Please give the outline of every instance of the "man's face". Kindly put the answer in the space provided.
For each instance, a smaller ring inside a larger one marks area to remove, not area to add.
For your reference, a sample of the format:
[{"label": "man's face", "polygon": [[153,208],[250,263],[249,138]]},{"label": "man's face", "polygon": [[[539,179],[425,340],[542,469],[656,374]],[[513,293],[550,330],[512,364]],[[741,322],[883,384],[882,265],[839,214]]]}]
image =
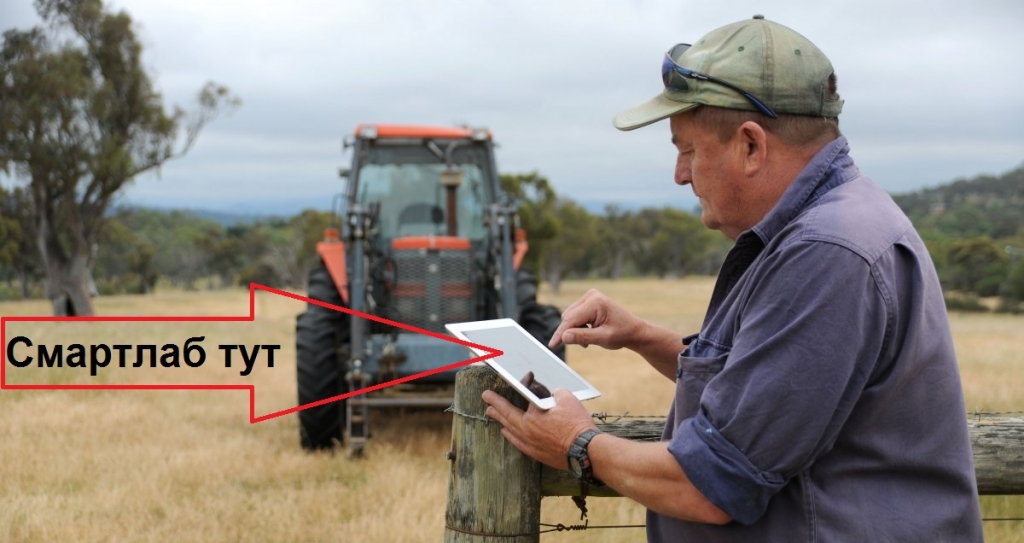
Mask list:
[{"label": "man's face", "polygon": [[672,141],[678,153],[674,179],[678,185],[690,185],[702,207],[702,221],[707,228],[720,230],[734,240],[746,227],[746,208],[743,197],[740,163],[737,159],[735,145],[720,142],[715,134],[698,126],[693,121],[691,113],[670,117]]}]

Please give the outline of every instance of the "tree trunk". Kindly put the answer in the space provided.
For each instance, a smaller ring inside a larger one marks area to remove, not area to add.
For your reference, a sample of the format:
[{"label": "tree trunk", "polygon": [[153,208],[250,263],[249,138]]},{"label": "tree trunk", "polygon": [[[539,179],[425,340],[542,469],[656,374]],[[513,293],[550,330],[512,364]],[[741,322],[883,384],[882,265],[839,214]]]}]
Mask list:
[{"label": "tree trunk", "polygon": [[611,279],[616,280],[620,279],[626,251],[625,247],[615,247],[613,254],[613,260],[611,270]]},{"label": "tree trunk", "polygon": [[556,295],[560,293],[560,287],[562,276],[560,273],[555,273],[549,278],[549,282],[551,287],[552,293]]},{"label": "tree trunk", "polygon": [[29,298],[28,275],[27,271],[24,266],[18,269],[21,296],[21,300],[26,300]]},{"label": "tree trunk", "polygon": [[68,264],[61,264],[48,260],[47,265],[47,296],[52,302],[55,316],[93,316],[94,312],[89,285],[88,255],[75,255]]},{"label": "tree trunk", "polygon": [[563,275],[563,267],[559,252],[556,250],[550,252],[545,266],[546,270],[545,276],[554,294],[558,294],[560,290],[560,282]]},{"label": "tree trunk", "polygon": [[51,300],[55,316],[91,316],[95,314],[91,299],[92,290],[89,243],[75,243],[71,248],[72,253],[68,255],[60,241],[52,230],[52,225],[43,217],[37,221],[37,241],[46,275],[46,296]]}]

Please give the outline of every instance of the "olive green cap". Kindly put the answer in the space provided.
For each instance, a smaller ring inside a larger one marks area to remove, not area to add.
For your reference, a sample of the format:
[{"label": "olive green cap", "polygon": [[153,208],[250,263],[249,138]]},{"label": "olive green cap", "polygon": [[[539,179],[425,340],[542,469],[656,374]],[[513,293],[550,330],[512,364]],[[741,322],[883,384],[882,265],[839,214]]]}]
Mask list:
[{"label": "olive green cap", "polygon": [[[753,19],[737,22],[712,31],[700,39],[675,60],[678,65],[728,82],[749,92],[777,113],[838,118],[844,101],[828,96],[828,78],[835,73],[830,62],[817,46],[803,36],[789,28],[756,15]],[[651,99],[616,115],[612,122],[619,130],[632,130],[703,105],[732,109],[757,111],[756,107],[739,92],[717,83],[688,78],[688,90],[667,89]]]}]

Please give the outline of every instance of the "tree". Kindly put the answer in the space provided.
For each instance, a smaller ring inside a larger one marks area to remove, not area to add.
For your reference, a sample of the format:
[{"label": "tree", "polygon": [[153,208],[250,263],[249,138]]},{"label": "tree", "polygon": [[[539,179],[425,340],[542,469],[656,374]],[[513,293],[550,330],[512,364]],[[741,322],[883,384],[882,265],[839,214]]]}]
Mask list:
[{"label": "tree", "polygon": [[701,230],[700,225],[694,225],[695,221],[693,216],[681,210],[670,208],[664,208],[659,211],[658,218],[658,228],[651,240],[650,252],[658,257],[653,264],[653,268],[661,277],[674,277],[683,275],[683,265],[691,259],[691,242],[695,234]]},{"label": "tree", "polygon": [[599,220],[600,237],[603,238],[607,254],[605,274],[612,280],[618,280],[622,275],[624,266],[634,241],[627,227],[633,214],[628,211],[623,211],[618,205],[612,204],[605,207],[605,216]]},{"label": "tree", "polygon": [[660,211],[654,208],[643,208],[637,212],[626,216],[620,225],[633,241],[629,246],[629,256],[639,274],[646,275],[662,273],[658,268],[661,264],[662,256],[654,252],[652,242],[660,227]]},{"label": "tree", "polygon": [[[0,52],[0,170],[28,182],[33,212],[32,231],[46,275],[46,293],[57,315],[89,315],[93,313],[89,290],[93,248],[104,225],[105,215],[113,197],[140,173],[157,170],[167,161],[185,155],[195,142],[201,129],[221,111],[232,109],[241,104],[226,88],[210,82],[199,91],[197,112],[188,118],[178,107],[169,116],[141,63],[142,48],[127,12],[109,13],[100,0],[35,0],[35,8],[54,31],[48,34],[43,28],[5,31]],[[184,124],[184,144],[177,150],[173,149]]]},{"label": "tree", "polygon": [[1019,302],[1024,301],[1024,259],[1018,259],[1013,265],[1008,274],[1002,290],[1008,301],[1015,302]]},{"label": "tree", "polygon": [[588,256],[600,245],[597,241],[596,220],[589,212],[571,200],[559,199],[554,211],[561,222],[560,234],[548,243],[543,257],[544,265],[544,275],[555,293],[559,292],[561,280],[567,276],[570,272],[586,266]]},{"label": "tree", "polygon": [[154,265],[154,258],[156,251],[152,243],[125,223],[122,218],[126,216],[122,211],[108,218],[98,241],[99,248],[94,259],[94,276],[96,280],[98,293],[103,294],[128,293],[133,294],[147,294],[153,291],[159,274]]},{"label": "tree", "polygon": [[948,258],[949,266],[946,279],[948,288],[982,296],[996,296],[999,292],[999,288],[1006,278],[1009,270],[1009,259],[1003,248],[986,236],[967,239],[950,242]]},{"label": "tree", "polygon": [[[310,209],[306,209],[299,214],[291,218],[288,223],[293,241],[286,247],[295,252],[293,264],[293,279],[291,285],[305,292],[308,288],[307,281],[309,271],[319,264],[319,256],[316,251],[316,244],[324,239],[325,230],[332,224],[332,213]],[[280,260],[286,260],[283,255]]]},{"label": "tree", "polygon": [[238,237],[227,235],[225,229],[218,224],[212,224],[197,233],[193,237],[194,244],[202,258],[205,270],[214,273],[219,276],[221,289],[233,285],[234,276],[242,266],[241,257],[242,240]]},{"label": "tree", "polygon": [[518,202],[518,211],[521,227],[526,231],[530,249],[525,258],[525,266],[538,271],[544,267],[542,261],[547,244],[558,235],[561,224],[556,212],[557,196],[548,179],[535,172],[524,174],[506,174],[500,175],[501,188]]},{"label": "tree", "polygon": [[7,192],[4,187],[0,186],[0,265],[6,267],[10,266],[18,259],[22,241],[24,234],[20,223],[15,215],[17,202],[16,196]]},{"label": "tree", "polygon": [[22,299],[29,298],[29,283],[37,278],[39,271],[39,264],[34,245],[29,234],[32,222],[31,213],[31,198],[25,189],[19,187],[8,191],[0,185],[0,265],[8,270],[3,273],[5,279],[11,280],[12,274],[18,278],[20,285],[20,294]]}]

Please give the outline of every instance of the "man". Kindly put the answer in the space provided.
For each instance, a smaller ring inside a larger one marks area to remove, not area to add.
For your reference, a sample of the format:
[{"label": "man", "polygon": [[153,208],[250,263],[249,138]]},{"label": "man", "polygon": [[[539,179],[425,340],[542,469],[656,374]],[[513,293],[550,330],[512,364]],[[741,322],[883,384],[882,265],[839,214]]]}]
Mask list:
[{"label": "man", "polygon": [[677,155],[675,183],[690,186],[701,201],[703,223],[736,241],[723,265],[700,333],[685,337],[641,320],[595,290],[568,307],[551,342],[633,349],[677,385],[662,443],[636,443],[597,432],[588,411],[569,392],[555,390],[556,408],[519,410],[491,391],[484,394],[489,416],[501,423],[504,437],[529,456],[594,483],[602,482],[648,507],[647,535],[650,541],[908,542],[982,541],[982,531],[962,392],[941,291],[929,255],[911,224],[883,190],[859,172],[838,129],[839,101],[832,65],[816,46],[792,30],[759,16],[712,31],[693,45],[672,47],[662,64],[663,93],[615,117],[614,126],[627,131],[667,118]]}]

